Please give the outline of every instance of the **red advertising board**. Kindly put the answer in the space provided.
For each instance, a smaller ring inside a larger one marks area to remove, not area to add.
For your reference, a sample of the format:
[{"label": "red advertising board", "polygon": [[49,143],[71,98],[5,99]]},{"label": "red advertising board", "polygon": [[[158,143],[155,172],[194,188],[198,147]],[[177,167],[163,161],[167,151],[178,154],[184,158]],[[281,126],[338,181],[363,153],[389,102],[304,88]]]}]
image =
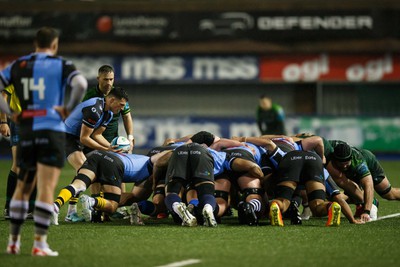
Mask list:
[{"label": "red advertising board", "polygon": [[287,55],[262,57],[260,60],[260,80],[266,82],[304,82],[327,81],[367,82],[390,81],[400,81],[400,55],[396,54],[383,54],[375,55],[371,54],[365,55],[342,55],[317,54],[313,55]]}]

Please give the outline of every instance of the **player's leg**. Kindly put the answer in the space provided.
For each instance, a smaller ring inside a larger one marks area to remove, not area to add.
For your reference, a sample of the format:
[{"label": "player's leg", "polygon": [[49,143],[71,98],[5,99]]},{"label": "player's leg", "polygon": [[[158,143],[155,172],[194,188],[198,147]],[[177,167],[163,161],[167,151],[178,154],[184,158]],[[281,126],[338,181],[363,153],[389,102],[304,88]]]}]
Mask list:
[{"label": "player's leg", "polygon": [[258,224],[259,219],[264,212],[265,206],[262,201],[264,192],[261,187],[261,182],[259,179],[245,175],[241,175],[237,180],[242,196],[242,202],[238,206],[238,212],[240,213],[239,220],[251,226]]},{"label": "player's leg", "polygon": [[13,145],[11,148],[12,154],[12,165],[9,172],[7,179],[6,200],[4,213],[5,219],[10,219],[9,215],[10,203],[11,200],[17,184],[18,176],[18,171],[16,155],[17,146]]},{"label": "player's leg", "polygon": [[223,177],[220,178],[215,180],[215,196],[218,207],[219,205],[219,210],[217,216],[219,218],[221,218],[225,213],[229,206],[229,194],[231,186],[231,182],[227,178]]},{"label": "player's leg", "polygon": [[[59,193],[57,198],[54,202],[54,211],[52,221],[53,224],[58,225],[58,215],[60,210],[62,206],[72,198],[76,198],[89,187],[91,183],[95,180],[96,176],[94,172],[88,169],[82,168],[75,177],[70,184],[62,189]],[[67,218],[71,218],[71,220],[65,220],[71,222],[79,222],[84,220],[76,214],[78,213],[73,213],[67,214]]]},{"label": "player's leg", "polygon": [[293,181],[283,181],[278,183],[275,190],[275,199],[271,200],[270,207],[270,212],[269,216],[271,221],[271,225],[276,226],[284,226],[282,215],[289,207],[294,192],[297,186],[297,182]]},{"label": "player's leg", "polygon": [[315,181],[307,181],[306,188],[308,196],[309,204],[313,214],[317,217],[321,217],[328,216],[328,220],[325,226],[336,226],[340,225],[341,207],[337,202],[331,202],[325,201],[326,196],[325,187],[322,183]]},{"label": "player's leg", "polygon": [[182,226],[196,226],[197,222],[196,218],[188,211],[186,206],[179,195],[182,189],[187,183],[187,169],[189,157],[189,149],[188,145],[183,145],[174,150],[169,161],[167,170],[166,179],[166,193],[165,202],[166,206],[173,216],[177,214],[182,221]]},{"label": "player's leg", "polygon": [[121,193],[121,187],[113,185],[103,185],[102,189],[104,193],[104,197],[91,197],[87,195],[81,195],[79,199],[82,204],[82,211],[86,221],[91,221],[92,211],[96,210],[110,214],[114,213],[118,209]]},{"label": "player's leg", "polygon": [[7,249],[7,253],[12,254],[19,254],[21,242],[21,228],[26,219],[28,213],[29,203],[29,198],[34,186],[36,177],[35,179],[36,170],[34,169],[30,171],[26,169],[22,168],[19,173],[18,180],[14,191],[13,196],[10,202],[10,232],[8,244]]}]

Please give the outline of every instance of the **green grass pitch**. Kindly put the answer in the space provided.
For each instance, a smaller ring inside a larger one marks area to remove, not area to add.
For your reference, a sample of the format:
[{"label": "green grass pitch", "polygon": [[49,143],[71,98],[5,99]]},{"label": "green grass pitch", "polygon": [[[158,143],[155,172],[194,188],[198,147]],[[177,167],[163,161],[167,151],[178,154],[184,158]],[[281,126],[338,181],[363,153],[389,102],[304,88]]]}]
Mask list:
[{"label": "green grass pitch", "polygon": [[[33,221],[27,221],[23,227],[21,255],[8,255],[4,253],[8,239],[9,223],[0,214],[0,267],[41,266],[100,267],[105,266],[173,266],[169,264],[178,263],[174,266],[241,266],[285,267],[338,266],[397,266],[400,261],[400,217],[389,218],[362,225],[350,225],[342,215],[342,223],[340,227],[330,228],[324,226],[326,219],[313,218],[299,226],[292,226],[288,220],[283,228],[269,226],[268,220],[264,219],[259,227],[238,226],[237,218],[227,218],[216,228],[197,227],[189,228],[174,225],[171,219],[154,221],[146,220],[146,226],[131,226],[128,221],[123,220],[99,224],[87,223],[71,224],[63,221],[66,210],[65,206],[60,216],[60,225],[51,227],[48,241],[52,249],[59,251],[60,257],[34,258],[30,256],[33,233]],[[400,187],[399,173],[400,165],[398,161],[382,161],[383,166],[393,186]],[[0,191],[0,208],[3,209],[5,200],[6,180],[11,162],[3,159],[0,163],[1,176]],[[400,212],[400,202],[383,200],[380,197],[379,217]],[[57,191],[69,183],[73,177],[74,171],[67,165],[62,173]]]}]

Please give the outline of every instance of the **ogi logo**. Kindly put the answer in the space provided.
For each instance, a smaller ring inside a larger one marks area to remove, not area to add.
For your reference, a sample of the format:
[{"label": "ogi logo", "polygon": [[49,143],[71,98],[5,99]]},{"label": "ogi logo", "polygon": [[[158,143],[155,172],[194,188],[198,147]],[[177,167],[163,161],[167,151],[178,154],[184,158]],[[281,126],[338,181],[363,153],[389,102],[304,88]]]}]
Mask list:
[{"label": "ogi logo", "polygon": [[314,59],[307,60],[300,63],[293,63],[286,66],[282,71],[282,76],[284,80],[289,82],[306,81],[315,81],[319,79],[321,75],[328,73],[329,69],[329,57],[325,54],[321,54],[320,56]]},{"label": "ogi logo", "polygon": [[354,64],[347,68],[346,72],[346,76],[347,80],[355,82],[366,80],[367,81],[378,81],[382,79],[385,74],[393,73],[393,64],[391,55],[386,55],[382,58],[379,58],[375,60],[370,60],[363,64],[360,63]]}]

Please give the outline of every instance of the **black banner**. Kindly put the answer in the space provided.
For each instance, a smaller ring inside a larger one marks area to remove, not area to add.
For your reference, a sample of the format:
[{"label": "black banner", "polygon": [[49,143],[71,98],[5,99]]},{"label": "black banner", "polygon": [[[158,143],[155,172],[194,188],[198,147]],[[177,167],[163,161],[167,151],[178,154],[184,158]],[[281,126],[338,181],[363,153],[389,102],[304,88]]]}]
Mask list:
[{"label": "black banner", "polygon": [[269,12],[207,12],[163,13],[110,13],[102,12],[96,13],[38,12],[14,14],[13,15],[0,13],[0,41],[31,42],[36,30],[44,25],[54,27],[60,31],[62,40],[74,42],[104,40],[131,42],[164,41],[192,41],[228,39],[238,40],[247,39],[275,42],[293,41],[328,40],[398,38],[400,33],[400,15],[398,11],[388,10],[376,10],[342,11],[335,11]]}]

